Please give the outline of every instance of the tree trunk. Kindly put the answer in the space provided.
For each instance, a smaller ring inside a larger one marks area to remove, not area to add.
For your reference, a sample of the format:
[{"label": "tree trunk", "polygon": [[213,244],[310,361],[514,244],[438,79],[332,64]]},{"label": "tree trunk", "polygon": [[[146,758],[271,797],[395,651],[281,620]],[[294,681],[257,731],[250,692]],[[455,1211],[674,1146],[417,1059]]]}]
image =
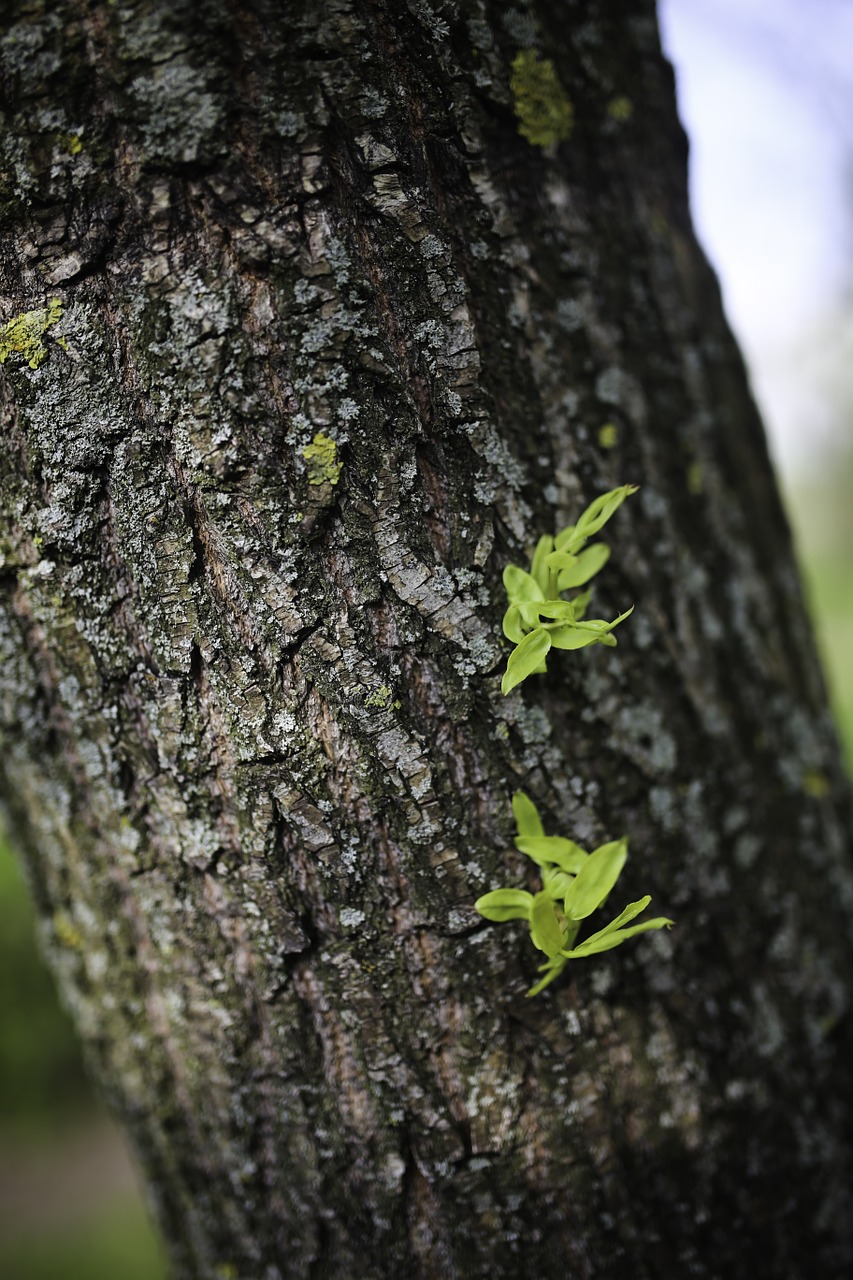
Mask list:
[{"label": "tree trunk", "polygon": [[[851,1265],[850,802],[760,422],[686,207],[686,150],[651,3],[327,0],[322,3],[17,0],[5,31],[2,507],[2,787],[34,888],[47,952],[96,1071],[138,1150],[178,1278],[528,1278],[843,1277]],[[648,891],[677,928],[573,965],[542,996],[526,1001],[537,958],[520,927],[484,923],[472,905],[488,888],[529,882],[530,863],[512,849],[511,793],[521,786],[537,801],[549,831],[591,845],[629,834],[625,901]],[[608,618],[633,601],[618,647],[563,654],[504,699],[501,573],[603,491],[628,481],[643,487],[614,517],[595,612]]]}]

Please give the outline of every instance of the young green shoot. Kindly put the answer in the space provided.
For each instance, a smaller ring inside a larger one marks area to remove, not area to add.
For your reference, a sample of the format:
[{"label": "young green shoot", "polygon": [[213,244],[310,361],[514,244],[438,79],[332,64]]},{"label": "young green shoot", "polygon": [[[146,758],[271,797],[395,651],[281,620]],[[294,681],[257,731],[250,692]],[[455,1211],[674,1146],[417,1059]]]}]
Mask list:
[{"label": "young green shoot", "polygon": [[546,658],[551,649],[578,649],[597,643],[612,647],[617,643],[611,631],[633,612],[631,607],[612,621],[585,618],[591,592],[587,590],[567,600],[562,593],[584,587],[603,568],[610,556],[610,548],[602,542],[586,544],[607,522],[626,498],[637,490],[637,486],[625,485],[600,496],[589,505],[575,524],[564,528],[556,536],[544,535],[538,541],[529,572],[512,564],[504,570],[503,581],[508,596],[508,607],[503,619],[503,633],[515,646],[508,660],[501,687],[505,695],[532,674],[546,671]]},{"label": "young green shoot", "polygon": [[543,888],[535,895],[520,889],[497,889],[477,899],[473,906],[485,919],[499,923],[519,919],[527,922],[533,945],[547,957],[539,967],[542,978],[526,993],[529,998],[538,994],[561,974],[567,963],[612,949],[639,933],[671,926],[675,922],[662,916],[630,924],[652,901],[648,895],[626,906],[615,918],[579,943],[577,937],[583,921],[604,906],[621,873],[627,857],[627,838],[609,842],[588,853],[573,841],[559,836],[546,836],[536,807],[524,792],[516,792],[511,803],[517,824],[516,848],[539,866]]}]

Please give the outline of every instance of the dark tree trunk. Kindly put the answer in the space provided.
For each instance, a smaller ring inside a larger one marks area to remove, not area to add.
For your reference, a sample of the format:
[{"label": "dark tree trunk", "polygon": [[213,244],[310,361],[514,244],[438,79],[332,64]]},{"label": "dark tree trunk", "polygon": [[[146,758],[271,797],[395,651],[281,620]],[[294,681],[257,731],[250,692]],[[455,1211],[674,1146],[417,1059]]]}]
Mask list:
[{"label": "dark tree trunk", "polygon": [[[488,0],[181,1],[17,0],[3,35],[3,393],[0,615],[2,787],[33,884],[48,954],[96,1071],[135,1142],[179,1278],[508,1278],[843,1277],[852,1265],[849,798],[759,419],[686,208],[685,149],[651,3],[494,5]],[[481,892],[528,876],[512,845],[511,792],[523,785],[558,832],[590,845],[630,835],[625,900],[647,891],[678,927],[574,966],[540,998],[525,1001],[536,958],[520,928],[486,925],[471,906]],[[618,649],[557,655],[549,672],[502,698],[501,571],[603,490],[628,481],[643,485],[607,530],[615,553],[596,590],[602,617],[635,602]]]}]

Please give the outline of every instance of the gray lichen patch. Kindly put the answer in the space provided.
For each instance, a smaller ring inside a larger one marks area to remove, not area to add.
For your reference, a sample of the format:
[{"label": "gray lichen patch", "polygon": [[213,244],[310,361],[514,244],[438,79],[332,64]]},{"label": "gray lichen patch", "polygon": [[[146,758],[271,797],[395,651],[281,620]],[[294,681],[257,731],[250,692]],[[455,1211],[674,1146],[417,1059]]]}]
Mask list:
[{"label": "gray lichen patch", "polygon": [[187,163],[195,161],[212,143],[223,122],[223,106],[220,98],[210,90],[208,76],[180,60],[155,68],[150,74],[133,80],[129,87],[131,98],[139,115],[144,156],[147,161],[172,159]]}]

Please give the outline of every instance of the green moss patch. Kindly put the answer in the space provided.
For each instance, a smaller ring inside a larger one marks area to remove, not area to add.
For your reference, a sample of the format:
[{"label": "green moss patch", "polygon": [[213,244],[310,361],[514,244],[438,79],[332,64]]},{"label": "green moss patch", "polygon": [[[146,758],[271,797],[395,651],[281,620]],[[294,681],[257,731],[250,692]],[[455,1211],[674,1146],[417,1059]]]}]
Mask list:
[{"label": "green moss patch", "polygon": [[312,443],[302,450],[302,456],[308,467],[308,485],[319,486],[327,483],[333,486],[338,483],[343,464],[337,460],[337,447],[335,441],[320,431],[314,437]]},{"label": "green moss patch", "polygon": [[48,306],[23,313],[15,317],[0,330],[0,364],[4,363],[9,356],[16,354],[23,356],[30,368],[37,369],[47,356],[47,348],[43,340],[44,335],[51,326],[58,322],[62,314],[62,305],[59,299],[51,299]]},{"label": "green moss patch", "polygon": [[560,82],[553,62],[549,59],[540,59],[533,49],[523,49],[517,53],[512,63],[511,87],[515,112],[519,120],[519,133],[532,144],[544,147],[566,139],[570,136],[573,124],[573,107]]}]

